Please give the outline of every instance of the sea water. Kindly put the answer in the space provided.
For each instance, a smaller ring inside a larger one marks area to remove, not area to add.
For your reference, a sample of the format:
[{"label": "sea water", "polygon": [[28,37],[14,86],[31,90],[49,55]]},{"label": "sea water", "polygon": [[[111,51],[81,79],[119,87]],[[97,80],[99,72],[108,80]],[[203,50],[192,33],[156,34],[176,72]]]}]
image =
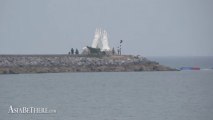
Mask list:
[{"label": "sea water", "polygon": [[[37,74],[24,74],[4,75],[0,75],[0,119],[3,120],[213,120],[213,71],[209,70],[210,71],[185,71],[163,72],[106,72],[84,73],[59,73]],[[14,108],[32,107],[37,108],[46,108],[57,111],[53,113],[11,113],[10,106]]]},{"label": "sea water", "polygon": [[179,57],[174,57],[176,56],[171,57],[167,56],[168,57],[147,57],[152,60],[157,61],[161,64],[169,66],[174,68],[189,67],[197,67],[203,69],[213,69],[213,56],[203,56],[201,57],[197,56],[185,57],[187,56],[183,57],[185,56]]}]

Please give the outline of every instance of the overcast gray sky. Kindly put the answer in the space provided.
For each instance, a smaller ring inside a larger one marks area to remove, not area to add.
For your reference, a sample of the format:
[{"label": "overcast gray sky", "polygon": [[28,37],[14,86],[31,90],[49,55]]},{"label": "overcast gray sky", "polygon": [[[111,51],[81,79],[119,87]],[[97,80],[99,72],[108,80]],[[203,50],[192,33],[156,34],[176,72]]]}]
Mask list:
[{"label": "overcast gray sky", "polygon": [[71,47],[82,49],[84,46],[91,45],[94,33],[96,27],[100,27],[106,29],[109,34],[110,47],[117,47],[119,44],[119,40],[124,40],[123,47],[123,53],[128,54],[138,54],[146,56],[213,56],[213,0],[0,0],[0,54],[56,54],[67,53]]}]

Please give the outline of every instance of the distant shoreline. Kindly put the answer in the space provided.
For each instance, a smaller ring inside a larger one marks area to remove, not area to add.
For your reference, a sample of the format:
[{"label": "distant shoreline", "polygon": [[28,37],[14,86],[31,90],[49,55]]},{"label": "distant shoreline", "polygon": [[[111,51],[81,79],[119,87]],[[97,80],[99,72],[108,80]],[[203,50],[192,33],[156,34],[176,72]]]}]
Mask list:
[{"label": "distant shoreline", "polygon": [[176,69],[161,65],[159,63],[152,61],[149,60],[144,57],[140,57],[131,55],[80,55],[55,54],[30,55],[8,55],[4,54],[6,55],[0,55],[0,74],[10,74],[31,73],[50,73],[71,72],[123,72],[144,71],[176,71]]}]

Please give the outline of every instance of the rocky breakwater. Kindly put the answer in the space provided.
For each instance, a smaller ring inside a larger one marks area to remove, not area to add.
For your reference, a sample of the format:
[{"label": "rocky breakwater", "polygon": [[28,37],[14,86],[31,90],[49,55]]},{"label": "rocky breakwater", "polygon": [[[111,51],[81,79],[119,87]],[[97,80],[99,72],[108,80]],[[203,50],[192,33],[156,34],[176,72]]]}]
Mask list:
[{"label": "rocky breakwater", "polygon": [[69,72],[118,72],[139,71],[174,71],[175,69],[170,68],[159,64],[159,63],[152,61],[149,60],[143,57],[138,57],[130,55],[125,55],[119,56],[115,55],[109,56],[96,56],[74,55],[0,55],[0,74],[6,74],[27,73],[48,73]]}]

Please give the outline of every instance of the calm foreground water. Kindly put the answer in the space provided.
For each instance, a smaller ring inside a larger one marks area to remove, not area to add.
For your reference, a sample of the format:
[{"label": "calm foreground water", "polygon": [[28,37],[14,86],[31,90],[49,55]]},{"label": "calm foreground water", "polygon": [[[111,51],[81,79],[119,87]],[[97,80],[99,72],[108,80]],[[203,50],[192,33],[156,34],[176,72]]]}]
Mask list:
[{"label": "calm foreground water", "polygon": [[[213,71],[181,71],[179,72],[134,72],[112,73],[70,73],[36,74],[0,75],[0,119],[3,120],[213,120]],[[57,110],[57,113],[47,114],[8,114],[10,104],[14,107],[46,107],[49,109],[53,109]]]},{"label": "calm foreground water", "polygon": [[[213,120],[213,69],[212,70],[168,72],[142,72],[92,73],[63,73],[41,74],[27,74],[5,75],[0,75],[0,120]],[[162,57],[154,57],[150,60],[156,60],[162,64],[177,68],[179,67],[188,66],[206,68],[213,68],[213,61],[213,57]],[[11,114],[10,105],[14,108],[32,107],[37,108],[47,108],[50,110],[56,110],[56,113],[48,114]]]}]

